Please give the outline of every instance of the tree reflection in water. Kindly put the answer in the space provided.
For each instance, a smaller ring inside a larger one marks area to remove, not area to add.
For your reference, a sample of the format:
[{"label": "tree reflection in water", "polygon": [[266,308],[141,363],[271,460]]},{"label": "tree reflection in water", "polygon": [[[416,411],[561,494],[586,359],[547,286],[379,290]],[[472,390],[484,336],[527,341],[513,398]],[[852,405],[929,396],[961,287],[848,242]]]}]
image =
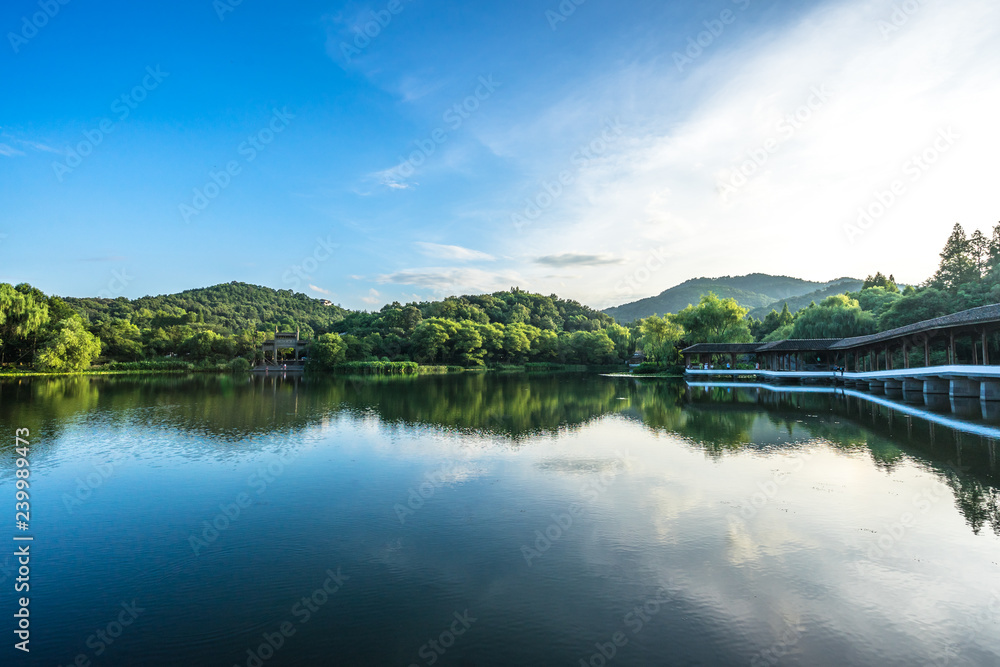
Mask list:
[{"label": "tree reflection in water", "polygon": [[[818,440],[850,453],[867,453],[876,465],[888,471],[909,460],[936,474],[953,490],[958,508],[976,533],[987,527],[1000,534],[995,440],[965,433],[898,412],[891,407],[841,393],[785,393],[760,388],[690,387],[680,381],[610,377],[587,374],[468,374],[383,378],[221,375],[96,376],[18,379],[0,382],[0,422],[26,427],[43,436],[37,440],[39,457],[57,442],[67,423],[91,420],[113,430],[139,427],[187,432],[204,437],[223,455],[236,455],[255,448],[265,435],[294,434],[335,418],[376,418],[384,425],[419,426],[496,436],[515,449],[534,436],[582,429],[588,423],[610,416],[630,420],[655,431],[675,434],[692,447],[715,459],[747,450],[785,449]],[[13,458],[13,440],[0,444],[6,458]]]}]

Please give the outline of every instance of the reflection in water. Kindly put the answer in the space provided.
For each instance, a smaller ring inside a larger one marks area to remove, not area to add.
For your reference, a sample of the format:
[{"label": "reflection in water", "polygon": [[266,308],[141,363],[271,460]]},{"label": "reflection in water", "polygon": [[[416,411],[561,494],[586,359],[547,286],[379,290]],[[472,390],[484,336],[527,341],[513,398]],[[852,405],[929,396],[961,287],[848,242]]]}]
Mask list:
[{"label": "reflection in water", "polygon": [[[925,410],[857,391],[829,388],[819,388],[743,386],[734,385],[696,385],[688,387],[688,397],[692,405],[705,405],[710,409],[731,411],[745,405],[745,414],[754,414],[758,406],[767,410],[772,422],[792,431],[799,430],[842,447],[866,449],[876,464],[890,471],[904,459],[919,462],[936,473],[953,489],[958,506],[975,533],[987,525],[1000,536],[1000,497],[996,450],[1000,428],[982,418],[993,413],[974,399],[967,399],[972,406],[961,406],[969,420],[961,423],[955,417],[957,400],[965,404],[966,399],[945,399],[939,409],[942,414],[928,414]],[[852,421],[848,422],[820,415],[835,415]]]},{"label": "reflection in water", "polygon": [[[585,664],[619,630],[629,638],[609,664],[748,664],[781,641],[784,664],[903,664],[949,656],[950,664],[995,664],[1000,644],[994,632],[966,632],[997,577],[998,488],[994,415],[949,402],[934,415],[920,402],[841,391],[779,391],[747,386],[689,386],[682,382],[573,374],[539,375],[465,375],[378,379],[193,375],[34,379],[0,383],[0,424],[32,428],[37,532],[49,544],[35,604],[46,612],[44,664],[71,664],[88,639],[124,599],[149,609],[106,657],[106,664],[252,664],[247,652],[285,620],[299,624],[292,605],[322,585],[330,568],[351,577],[268,664],[428,664],[420,648],[466,610],[479,620],[436,664]],[[13,480],[13,443],[3,439],[0,494],[8,494]],[[104,460],[120,461],[92,486],[79,486]],[[948,427],[962,410],[975,433]],[[633,610],[649,602],[647,617],[639,624]]]},{"label": "reflection in water", "polygon": [[[220,448],[228,441],[250,452],[265,441],[253,437],[296,432],[346,414],[354,417],[377,416],[382,425],[427,426],[453,431],[503,436],[514,446],[526,437],[575,429],[611,413],[637,420],[650,428],[678,434],[713,458],[744,449],[778,447],[806,439],[820,439],[849,450],[866,449],[875,462],[889,470],[905,456],[924,464],[952,486],[973,529],[998,525],[996,437],[1000,437],[1000,416],[991,403],[929,395],[927,405],[919,406],[845,389],[749,386],[745,384],[687,384],[683,382],[604,377],[582,374],[531,375],[479,374],[406,378],[304,378],[299,375],[192,375],[34,378],[0,383],[0,423],[31,424],[51,442],[68,425],[100,414],[106,428],[153,427],[209,436]],[[964,434],[953,426],[983,433]],[[3,441],[1,448],[9,451],[14,444]]]}]

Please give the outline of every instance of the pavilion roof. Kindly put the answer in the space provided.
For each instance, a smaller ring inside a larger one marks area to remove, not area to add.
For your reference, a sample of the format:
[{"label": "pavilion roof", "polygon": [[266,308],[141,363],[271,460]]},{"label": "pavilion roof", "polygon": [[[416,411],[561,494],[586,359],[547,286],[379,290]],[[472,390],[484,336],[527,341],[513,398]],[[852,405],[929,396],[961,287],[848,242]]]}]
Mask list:
[{"label": "pavilion roof", "polygon": [[830,348],[833,349],[846,349],[870,345],[902,337],[931,332],[945,328],[1000,322],[1000,304],[991,304],[912,324],[875,334],[842,339]]}]

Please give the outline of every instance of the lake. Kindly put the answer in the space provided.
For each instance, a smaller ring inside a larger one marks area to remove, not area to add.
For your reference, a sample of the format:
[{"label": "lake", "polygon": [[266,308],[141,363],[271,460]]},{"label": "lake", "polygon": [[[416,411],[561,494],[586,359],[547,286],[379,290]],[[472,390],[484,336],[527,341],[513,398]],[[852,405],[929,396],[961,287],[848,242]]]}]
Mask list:
[{"label": "lake", "polygon": [[[989,411],[966,415],[979,432],[967,432],[857,396],[737,387],[688,387],[680,381],[587,375],[466,374],[393,379],[214,376],[125,376],[11,380],[0,383],[4,463],[0,491],[14,537],[15,428],[30,429],[30,655],[5,646],[4,664],[228,666],[315,665],[1000,665],[1000,517],[995,439],[1000,427]],[[17,557],[0,555],[6,618],[12,628]]]}]

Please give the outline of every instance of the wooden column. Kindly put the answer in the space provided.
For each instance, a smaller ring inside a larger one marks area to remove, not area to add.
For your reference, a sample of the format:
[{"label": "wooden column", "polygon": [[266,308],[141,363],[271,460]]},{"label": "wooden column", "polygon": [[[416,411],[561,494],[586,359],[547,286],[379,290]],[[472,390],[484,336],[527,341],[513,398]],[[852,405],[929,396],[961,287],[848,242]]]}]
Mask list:
[{"label": "wooden column", "polygon": [[924,340],[925,362],[925,367],[930,367],[929,358],[929,336],[925,335]]},{"label": "wooden column", "polygon": [[983,365],[989,365],[988,344],[988,340],[987,331],[985,327],[983,328],[981,336],[982,340],[983,356]]},{"label": "wooden column", "polygon": [[978,343],[975,336],[974,331],[973,334],[970,336],[972,348],[972,365],[978,365]]},{"label": "wooden column", "polygon": [[908,353],[909,352],[907,343],[905,340],[903,343],[903,351],[904,369],[909,369],[910,365]]},{"label": "wooden column", "polygon": [[949,364],[954,366],[955,362],[955,356],[954,335],[953,331],[949,333]]}]

